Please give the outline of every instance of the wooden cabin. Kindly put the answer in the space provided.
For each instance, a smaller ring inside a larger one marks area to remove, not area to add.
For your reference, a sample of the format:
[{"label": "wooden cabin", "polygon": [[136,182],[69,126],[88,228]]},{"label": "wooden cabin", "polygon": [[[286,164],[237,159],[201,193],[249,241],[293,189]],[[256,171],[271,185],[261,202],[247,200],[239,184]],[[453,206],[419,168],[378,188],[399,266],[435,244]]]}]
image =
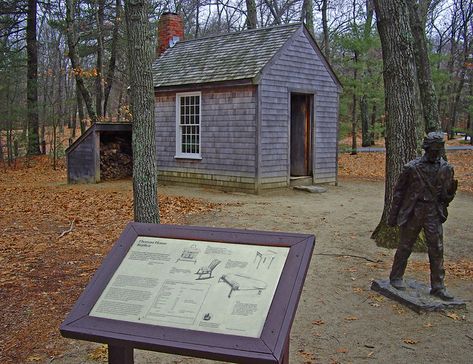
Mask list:
[{"label": "wooden cabin", "polygon": [[167,29],[159,29],[160,54],[153,66],[156,107],[156,133],[158,164],[158,177],[160,182],[210,186],[256,193],[263,190],[289,186],[297,182],[311,184],[337,182],[337,148],[340,83],[309,31],[303,24],[293,24],[257,29],[186,41],[178,41],[182,35],[173,35],[173,29],[179,29],[180,17],[169,12],[163,15]]}]

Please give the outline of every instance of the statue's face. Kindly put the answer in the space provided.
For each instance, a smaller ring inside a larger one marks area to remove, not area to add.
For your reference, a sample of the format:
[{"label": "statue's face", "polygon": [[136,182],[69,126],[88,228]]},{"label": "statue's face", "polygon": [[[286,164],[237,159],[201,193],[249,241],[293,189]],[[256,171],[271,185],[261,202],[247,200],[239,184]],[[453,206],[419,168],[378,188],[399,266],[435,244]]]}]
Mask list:
[{"label": "statue's face", "polygon": [[428,148],[425,150],[425,154],[429,162],[433,163],[439,160],[440,158],[442,153],[442,149],[434,148]]}]

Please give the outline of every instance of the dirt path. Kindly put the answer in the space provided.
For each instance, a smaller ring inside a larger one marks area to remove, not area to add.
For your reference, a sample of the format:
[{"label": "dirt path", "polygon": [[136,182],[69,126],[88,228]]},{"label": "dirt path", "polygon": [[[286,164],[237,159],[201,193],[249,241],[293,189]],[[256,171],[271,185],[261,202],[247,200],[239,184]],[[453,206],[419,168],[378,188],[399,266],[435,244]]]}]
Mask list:
[{"label": "dirt path", "polygon": [[[286,190],[258,196],[242,194],[223,193],[210,190],[178,187],[162,187],[161,193],[197,197],[212,202],[225,203],[221,210],[192,218],[187,224],[196,225],[310,233],[316,234],[316,246],[292,331],[291,341],[290,362],[295,364],[310,363],[361,363],[366,362],[409,363],[471,363],[473,356],[473,331],[471,307],[473,296],[473,283],[471,270],[473,258],[473,233],[472,216],[473,196],[459,193],[450,208],[450,216],[445,226],[445,256],[447,268],[447,285],[451,293],[468,301],[466,311],[432,313],[420,315],[369,290],[371,279],[387,277],[392,259],[393,251],[377,247],[369,237],[380,216],[383,202],[383,183],[348,180],[341,180],[339,186],[329,186],[327,193],[315,194]],[[53,363],[94,363],[90,356],[100,357],[100,347],[71,340],[71,348],[63,357],[53,359]],[[208,363],[204,360],[146,352],[136,350],[135,363]],[[408,276],[428,282],[428,266],[426,254],[413,254],[408,269]]]}]

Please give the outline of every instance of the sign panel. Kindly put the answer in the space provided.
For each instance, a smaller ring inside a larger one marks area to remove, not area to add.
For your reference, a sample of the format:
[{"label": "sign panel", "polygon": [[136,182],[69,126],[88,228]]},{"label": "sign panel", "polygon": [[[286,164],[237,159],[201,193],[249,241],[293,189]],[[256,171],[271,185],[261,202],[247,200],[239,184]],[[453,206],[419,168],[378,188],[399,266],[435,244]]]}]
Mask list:
[{"label": "sign panel", "polygon": [[259,338],[276,288],[289,251],[289,247],[271,247],[164,238],[138,236],[91,311],[90,316],[126,321],[202,331]]},{"label": "sign panel", "polygon": [[315,243],[314,235],[188,226],[143,224],[133,222],[128,225],[62,324],[60,330],[64,337],[108,343],[110,358],[119,358],[118,363],[132,363],[134,348],[240,363],[271,364],[288,362],[289,334]]}]

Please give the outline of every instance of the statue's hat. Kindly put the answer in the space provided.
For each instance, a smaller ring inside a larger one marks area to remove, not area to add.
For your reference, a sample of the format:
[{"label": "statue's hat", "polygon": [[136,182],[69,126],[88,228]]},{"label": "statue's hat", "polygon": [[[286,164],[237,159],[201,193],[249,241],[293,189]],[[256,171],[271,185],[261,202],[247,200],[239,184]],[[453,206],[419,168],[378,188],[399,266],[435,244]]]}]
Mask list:
[{"label": "statue's hat", "polygon": [[437,149],[435,150],[444,149],[444,143],[445,145],[443,132],[431,132],[424,138],[423,145],[423,149]]}]

